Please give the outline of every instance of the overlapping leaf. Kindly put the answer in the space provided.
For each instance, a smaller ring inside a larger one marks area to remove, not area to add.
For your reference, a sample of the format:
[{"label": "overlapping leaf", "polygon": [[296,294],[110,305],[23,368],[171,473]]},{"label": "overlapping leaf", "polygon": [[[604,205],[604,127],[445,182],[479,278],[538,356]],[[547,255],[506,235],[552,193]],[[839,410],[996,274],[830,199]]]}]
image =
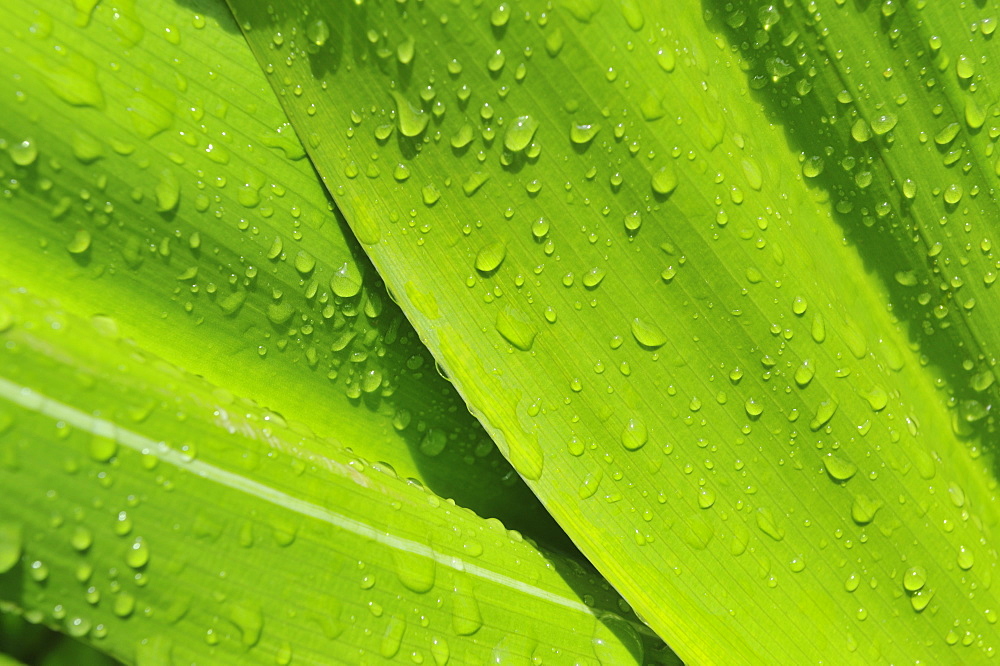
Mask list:
[{"label": "overlapping leaf", "polygon": [[368,459],[390,462],[401,476],[417,478],[444,497],[458,497],[462,505],[559,542],[559,531],[495,449],[450,385],[439,377],[432,359],[387,293],[349,232],[346,237],[302,148],[223,3],[206,3],[196,12],[175,3],[120,8],[109,5],[47,6],[20,1],[6,6],[2,23],[0,169],[4,174],[0,276],[28,286],[86,317],[96,314],[112,317],[126,337],[230,390],[321,431],[336,430]]},{"label": "overlapping leaf", "polygon": [[0,287],[0,334],[4,351],[0,393],[0,482],[14,502],[0,504],[0,597],[32,621],[54,624],[128,663],[360,663],[401,657],[419,664],[484,663],[490,659],[570,659],[577,663],[642,663],[673,657],[656,649],[658,643],[599,578],[570,559],[543,554],[495,520],[485,520],[399,478],[386,465],[369,464],[351,454],[335,432],[322,437],[121,341],[105,320],[83,321],[6,283]]},{"label": "overlapping leaf", "polygon": [[[778,39],[804,63],[814,60],[824,82],[851,72],[826,63],[854,43],[869,52],[850,66],[881,71],[874,58],[891,47],[892,20],[870,22],[874,7],[832,5],[842,21],[838,51],[819,56],[831,39],[810,3],[814,26],[769,5],[611,2],[522,3],[404,2],[327,3],[303,0],[278,7],[232,0],[239,21],[300,133],[318,138],[307,147],[349,222],[406,312],[509,459],[590,559],[684,659],[713,663],[971,661],[996,653],[998,600],[989,587],[997,559],[995,476],[976,439],[966,440],[968,411],[956,411],[962,360],[954,346],[976,340],[988,351],[997,338],[989,321],[942,340],[929,362],[908,336],[921,322],[892,307],[883,262],[906,281],[929,273],[925,258],[873,234],[845,237],[844,219],[864,225],[890,209],[846,206],[827,181],[808,181],[821,168],[847,168],[860,192],[869,179],[883,190],[904,186],[866,167],[879,153],[837,133],[798,133],[773,121],[795,117],[796,99],[778,94],[766,115],[755,96],[757,66],[778,82],[796,66],[775,59],[752,62],[739,38]],[[946,194],[931,191],[898,208],[899,228],[928,228]],[[990,182],[980,181],[975,201],[984,224],[996,215]],[[965,292],[987,298],[979,257]],[[907,103],[916,115],[938,113],[914,90]],[[983,77],[988,38],[968,46]],[[922,136],[897,132],[892,152]],[[883,131],[869,111],[864,131]]]}]

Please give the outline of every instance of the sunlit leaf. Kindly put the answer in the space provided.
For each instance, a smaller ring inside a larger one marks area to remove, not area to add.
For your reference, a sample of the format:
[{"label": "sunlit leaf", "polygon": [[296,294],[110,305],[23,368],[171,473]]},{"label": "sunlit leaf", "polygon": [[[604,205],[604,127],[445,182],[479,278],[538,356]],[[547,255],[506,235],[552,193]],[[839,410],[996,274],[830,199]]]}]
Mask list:
[{"label": "sunlit leaf", "polygon": [[[812,3],[791,9],[758,3],[576,2],[294,2],[278,6],[231,0],[239,22],[300,134],[318,137],[307,146],[330,191],[408,316],[507,457],[583,551],[678,654],[696,663],[874,663],[978,661],[996,654],[998,603],[990,583],[997,563],[995,473],[976,430],[952,426],[969,420],[966,373],[989,371],[998,334],[991,318],[977,319],[979,304],[947,316],[964,330],[936,337],[932,352],[920,297],[896,309],[897,284],[924,283],[932,304],[963,289],[987,298],[992,246],[979,246],[998,214],[984,156],[993,154],[985,119],[956,161],[969,165],[970,180],[938,164],[926,172],[927,188],[904,206],[896,195],[885,209],[875,192],[906,191],[893,159],[914,172],[928,157],[930,119],[949,109],[922,90],[938,86],[947,100],[975,84],[981,110],[994,108],[988,83],[994,5],[935,10],[923,24],[924,3]],[[951,36],[971,73],[924,70],[926,52],[898,47],[901,21],[931,40]],[[969,263],[958,281],[903,236],[909,228],[923,240],[947,237],[953,264]],[[837,77],[859,102],[863,122],[800,114],[798,95],[810,109],[837,109]],[[884,96],[876,77],[910,96],[897,128],[873,115]],[[897,220],[893,234],[866,233],[866,224],[881,217]]]},{"label": "sunlit leaf", "polygon": [[540,552],[494,519],[486,520],[396,476],[387,465],[366,462],[352,454],[335,430],[323,437],[122,341],[100,321],[86,322],[6,284],[0,286],[0,333],[4,363],[0,387],[0,483],[13,502],[0,503],[0,597],[31,621],[52,624],[129,663],[362,663],[399,658],[416,663],[486,663],[491,659],[621,663],[663,662],[673,657],[602,580],[573,560]]},{"label": "sunlit leaf", "polygon": [[496,450],[451,386],[440,378],[433,362],[349,233],[345,235],[299,142],[223,3],[204,3],[197,12],[173,2],[134,6],[8,3],[0,27],[0,97],[4,119],[0,127],[0,170],[2,174],[0,276],[54,299],[83,317],[98,315],[149,350],[319,432],[336,430],[362,456],[391,463],[400,476],[417,478],[438,493],[480,513],[559,542],[559,531]]}]

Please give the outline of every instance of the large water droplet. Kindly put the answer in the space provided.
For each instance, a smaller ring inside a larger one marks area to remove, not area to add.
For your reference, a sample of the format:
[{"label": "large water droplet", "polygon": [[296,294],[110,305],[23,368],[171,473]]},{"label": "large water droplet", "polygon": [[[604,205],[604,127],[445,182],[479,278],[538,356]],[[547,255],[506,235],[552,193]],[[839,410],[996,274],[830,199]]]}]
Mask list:
[{"label": "large water droplet", "polygon": [[651,177],[651,187],[655,193],[662,196],[666,196],[670,194],[676,189],[678,182],[676,173],[670,165],[665,165],[654,171]]},{"label": "large water droplet", "polygon": [[538,127],[538,121],[529,115],[523,115],[516,118],[507,128],[504,137],[504,145],[506,149],[512,152],[519,152],[525,149],[530,143]]},{"label": "large water droplet", "polygon": [[21,525],[15,523],[5,522],[0,524],[0,574],[4,574],[12,569],[20,559],[23,545],[23,534]]},{"label": "large water droplet", "polygon": [[852,462],[835,454],[829,453],[823,459],[823,463],[826,470],[830,477],[838,481],[846,481],[853,477],[857,471],[857,466]]},{"label": "large water droplet", "polygon": [[506,256],[506,245],[501,241],[495,241],[483,246],[478,252],[475,259],[475,268],[482,273],[490,273],[496,270],[501,264]]},{"label": "large water droplet", "polygon": [[621,433],[621,441],[623,446],[629,450],[637,450],[646,444],[648,440],[648,430],[645,424],[640,420],[636,418],[630,418],[626,423]]},{"label": "large water droplet", "polygon": [[645,321],[637,317],[632,320],[631,325],[631,332],[638,343],[643,347],[649,349],[657,349],[665,344],[667,340],[666,334],[656,325]]}]

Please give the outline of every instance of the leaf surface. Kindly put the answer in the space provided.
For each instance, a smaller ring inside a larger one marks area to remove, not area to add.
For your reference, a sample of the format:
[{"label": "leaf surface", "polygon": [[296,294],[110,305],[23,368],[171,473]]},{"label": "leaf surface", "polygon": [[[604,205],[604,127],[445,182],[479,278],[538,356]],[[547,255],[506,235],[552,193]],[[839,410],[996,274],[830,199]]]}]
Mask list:
[{"label": "leaf surface", "polygon": [[359,459],[334,432],[325,437],[188,373],[124,341],[102,321],[85,321],[6,283],[0,287],[0,335],[4,372],[0,380],[0,482],[13,502],[0,504],[0,597],[31,620],[57,626],[128,663],[365,663],[399,658],[418,663],[485,663],[490,660],[565,660],[583,664],[676,662],[599,577],[573,560],[543,553],[493,519],[488,521],[398,477],[388,466]]},{"label": "leaf surface", "polygon": [[[833,107],[831,81],[851,74],[827,62],[830,35],[804,19],[805,4],[783,14],[770,5],[736,4],[730,26],[715,3],[618,2],[514,3],[289,3],[276,8],[229,0],[296,129],[318,139],[307,146],[330,191],[404,310],[506,456],[588,557],[681,657],[695,663],[871,663],[976,661],[996,654],[997,597],[989,585],[997,563],[995,471],[978,432],[955,426],[968,418],[955,398],[972,339],[988,350],[997,335],[991,319],[941,340],[930,363],[913,331],[923,324],[912,309],[897,309],[881,263],[931,276],[935,265],[899,239],[906,228],[930,235],[942,194],[924,193],[903,208],[893,244],[872,233],[846,237],[843,220],[865,223],[880,209],[848,211],[828,181],[814,179],[820,162],[869,165],[883,152],[847,142],[841,129],[799,134],[794,100],[782,92],[765,114],[749,69],[778,81],[796,68],[762,48],[780,33],[803,62],[816,61],[816,103]],[[839,49],[863,49],[853,71],[907,55],[881,36],[894,30],[873,5],[825,3],[836,17]],[[921,134],[897,132],[890,154],[920,155]],[[908,108],[917,115],[937,112],[910,80]],[[985,222],[997,216],[984,180],[975,201]],[[987,63],[992,41],[979,38],[966,53]],[[873,167],[870,180],[886,191],[902,184]]]},{"label": "leaf surface", "polygon": [[121,7],[105,4],[40,6],[14,1],[3,10],[0,94],[4,119],[0,132],[0,170],[4,175],[0,276],[54,299],[82,317],[109,316],[125,336],[188,370],[322,432],[335,430],[367,459],[389,462],[401,476],[417,478],[442,496],[457,497],[462,505],[559,544],[559,530],[498,453],[453,388],[439,377],[432,358],[393,302],[350,233],[345,234],[305,153],[223,3],[202,3],[196,11],[174,3]]}]

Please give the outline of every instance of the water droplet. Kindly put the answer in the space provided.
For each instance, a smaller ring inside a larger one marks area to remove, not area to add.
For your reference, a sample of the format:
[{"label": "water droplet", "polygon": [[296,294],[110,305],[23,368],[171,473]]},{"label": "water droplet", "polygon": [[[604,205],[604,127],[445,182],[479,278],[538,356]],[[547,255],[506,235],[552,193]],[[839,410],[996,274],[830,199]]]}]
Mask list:
[{"label": "water droplet", "polygon": [[306,27],[306,36],[316,47],[323,47],[330,35],[330,30],[328,25],[321,17],[313,21]]},{"label": "water droplet", "polygon": [[781,541],[785,537],[785,532],[777,523],[770,509],[763,507],[759,507],[756,513],[756,522],[759,529],[772,538],[777,541]]},{"label": "water droplet", "polygon": [[397,615],[393,615],[390,620],[385,629],[380,643],[379,650],[380,655],[385,659],[391,659],[398,653],[406,627],[406,622],[404,617]]},{"label": "water droplet", "polygon": [[497,332],[512,345],[522,351],[529,351],[533,345],[537,332],[530,320],[525,314],[508,306],[497,314],[495,325]]},{"label": "water droplet", "polygon": [[824,466],[827,472],[832,479],[843,482],[852,478],[857,472],[857,467],[854,463],[835,454],[829,453],[823,459]]},{"label": "water droplet", "polygon": [[796,370],[794,374],[794,379],[797,385],[801,388],[806,387],[811,381],[815,375],[815,371],[810,360],[806,359]]},{"label": "water droplet", "polygon": [[934,593],[928,589],[920,589],[911,595],[910,600],[912,608],[917,612],[922,612],[929,604]]},{"label": "water droplet", "polygon": [[663,71],[670,72],[674,71],[676,64],[676,54],[674,50],[670,48],[666,48],[664,49],[658,49],[656,56],[657,62]]},{"label": "water droplet", "polygon": [[666,334],[657,326],[651,323],[644,321],[637,317],[632,320],[631,325],[631,332],[638,343],[643,347],[647,349],[656,349],[664,345],[667,340]]},{"label": "water droplet", "polygon": [[946,203],[954,205],[960,201],[963,195],[963,187],[957,183],[952,183],[944,190],[943,197]]},{"label": "water droplet", "polygon": [[859,118],[854,123],[851,130],[852,138],[859,143],[868,141],[872,135],[868,124],[863,119]]},{"label": "water droplet", "polygon": [[478,631],[483,623],[480,608],[470,583],[464,581],[456,585],[451,596],[452,602],[452,626],[456,634],[463,636],[471,635]]},{"label": "water droplet", "polygon": [[403,135],[407,137],[415,137],[420,135],[426,128],[429,121],[429,117],[423,110],[413,106],[399,92],[391,92],[396,103],[398,127]]},{"label": "water droplet", "polygon": [[621,442],[625,448],[632,451],[637,450],[644,446],[648,440],[648,430],[645,424],[637,418],[630,418],[626,423],[621,433]]},{"label": "water droplet", "polygon": [[818,430],[831,420],[837,409],[838,405],[836,401],[830,399],[821,402],[818,407],[815,417],[810,423],[810,429],[814,431]]},{"label": "water droplet", "polygon": [[606,271],[599,267],[594,267],[584,274],[582,281],[585,288],[590,289],[594,289],[600,285],[606,275]]},{"label": "water droplet", "polygon": [[640,229],[642,220],[641,213],[637,210],[636,210],[624,216],[623,221],[626,231],[630,233],[635,233]]},{"label": "water droplet", "polygon": [[506,149],[512,152],[519,152],[525,149],[530,143],[538,127],[538,123],[531,115],[523,115],[518,117],[508,126],[504,136],[504,145]]},{"label": "water droplet", "polygon": [[123,618],[130,616],[134,611],[136,601],[134,596],[128,592],[122,591],[115,596],[112,606],[112,612],[117,616]]},{"label": "water droplet", "polygon": [[0,525],[0,574],[4,574],[12,569],[20,559],[23,545],[23,534],[21,525],[9,522],[2,522]]},{"label": "water droplet", "polygon": [[665,165],[654,171],[651,177],[651,187],[656,194],[663,196],[668,196],[676,189],[678,182],[676,174],[671,165]]},{"label": "water droplet", "polygon": [[144,567],[148,563],[150,555],[149,547],[147,543],[141,536],[135,539],[126,552],[125,557],[126,564],[131,567],[137,569]]},{"label": "water droplet", "polygon": [[716,494],[710,489],[703,487],[699,488],[698,504],[703,509],[707,509],[714,505],[716,498]]},{"label": "water droplet", "polygon": [[854,497],[851,511],[851,515],[854,522],[860,525],[865,525],[872,522],[877,511],[881,508],[882,504],[881,500],[874,500],[863,494],[859,494]]},{"label": "water droplet", "polygon": [[600,664],[607,666],[632,663],[642,664],[647,663],[643,642],[631,623],[615,613],[605,612],[599,616],[594,631],[594,635],[591,641],[594,653],[597,657]]},{"label": "water droplet", "polygon": [[579,145],[584,145],[592,141],[600,129],[600,125],[593,123],[573,123],[570,129],[570,139],[572,143]]},{"label": "water droplet", "polygon": [[[974,556],[971,550],[964,545],[959,547],[957,558],[957,563],[960,568],[964,570],[970,570],[974,564]],[[2,572],[2,567],[0,567],[0,572]]]},{"label": "water droplet", "polygon": [[440,429],[436,428],[429,428],[421,440],[419,446],[420,452],[429,457],[434,457],[443,452],[446,447],[448,438],[446,433]]},{"label": "water droplet", "polygon": [[411,36],[409,36],[398,45],[396,54],[398,62],[403,65],[409,65],[412,63],[415,53],[415,39]]},{"label": "water droplet", "polygon": [[875,117],[871,122],[871,127],[876,135],[882,135],[892,130],[897,125],[897,117],[893,114],[887,113]]},{"label": "water droplet", "polygon": [[11,158],[14,163],[21,166],[28,166],[36,161],[38,154],[37,145],[33,140],[28,139],[15,143],[9,147],[8,151]]},{"label": "water droplet", "polygon": [[295,268],[300,274],[307,275],[313,271],[316,265],[316,260],[312,255],[304,250],[299,250],[296,255],[294,261]]},{"label": "water droplet", "polygon": [[475,259],[475,266],[477,270],[482,273],[490,273],[496,270],[504,260],[506,256],[506,245],[501,241],[495,241],[483,246],[478,252]]},{"label": "water droplet", "polygon": [[444,638],[434,637],[431,641],[430,651],[435,664],[435,666],[446,666],[450,657],[450,648],[447,642]]},{"label": "water droplet", "polygon": [[81,525],[75,528],[70,540],[72,547],[79,552],[83,552],[89,549],[93,542],[92,534],[89,529]]},{"label": "water droplet", "polygon": [[80,255],[86,253],[89,249],[91,245],[91,235],[89,231],[85,229],[77,229],[74,234],[73,239],[67,244],[67,251],[74,255]]},{"label": "water droplet", "polygon": [[246,647],[252,647],[257,644],[260,638],[263,624],[263,615],[260,607],[254,603],[241,601],[228,604],[224,612],[228,618],[240,631],[242,644]]},{"label": "water droplet", "polygon": [[969,79],[975,74],[975,67],[971,58],[964,54],[960,54],[956,61],[956,72],[959,78],[964,80]]},{"label": "water droplet", "polygon": [[91,437],[88,448],[89,453],[92,459],[98,462],[108,462],[117,452],[117,443],[114,438],[101,435],[95,435]]},{"label": "water droplet", "polygon": [[344,262],[335,272],[330,282],[331,289],[336,296],[342,298],[352,298],[360,292],[362,287],[362,277],[358,268],[353,262]]},{"label": "water droplet", "polygon": [[493,26],[499,28],[505,26],[508,22],[510,18],[511,12],[509,3],[503,2],[496,7],[491,13],[490,17],[490,21]]},{"label": "water droplet", "polygon": [[746,414],[752,419],[759,418],[763,411],[763,405],[754,398],[749,396],[744,403]]},{"label": "water droplet", "polygon": [[180,196],[180,182],[175,172],[170,169],[165,169],[160,172],[158,181],[155,187],[156,208],[157,212],[164,213],[168,213],[176,209],[178,205]]},{"label": "water droplet", "polygon": [[596,492],[599,485],[603,477],[603,472],[600,468],[596,468],[595,470],[586,474],[578,489],[578,495],[580,499],[586,499],[593,496]]},{"label": "water droplet", "polygon": [[824,319],[820,313],[816,312],[813,318],[811,329],[811,335],[814,341],[818,343],[824,342],[826,338],[826,332]]}]

